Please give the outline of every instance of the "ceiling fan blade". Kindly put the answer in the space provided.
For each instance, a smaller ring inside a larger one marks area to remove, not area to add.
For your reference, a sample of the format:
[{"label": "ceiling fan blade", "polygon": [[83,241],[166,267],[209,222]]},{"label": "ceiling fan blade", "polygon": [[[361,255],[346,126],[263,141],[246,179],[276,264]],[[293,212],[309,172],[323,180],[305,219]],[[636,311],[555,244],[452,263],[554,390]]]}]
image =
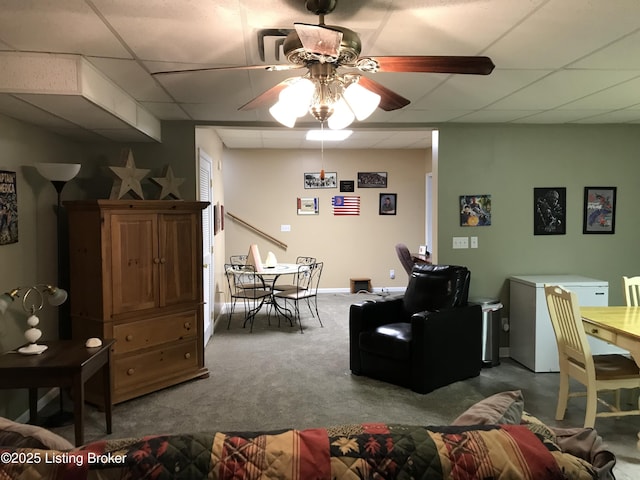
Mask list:
[{"label": "ceiling fan blade", "polygon": [[367,77],[360,76],[358,83],[363,87],[381,96],[381,100],[378,107],[386,111],[391,111],[403,108],[408,105],[410,101],[379,83]]},{"label": "ceiling fan blade", "polygon": [[249,110],[258,108],[275,103],[278,99],[279,93],[296,80],[300,77],[293,77],[285,80],[272,87],[256,97],[245,104],[238,108],[238,110]]},{"label": "ceiling fan blade", "polygon": [[475,74],[478,75],[487,75],[491,73],[495,66],[489,57],[481,56],[384,56],[380,57],[371,57],[372,60],[378,63],[380,72],[407,72],[430,73]]},{"label": "ceiling fan blade", "polygon": [[303,68],[303,65],[287,64],[283,64],[281,65],[260,65],[240,66],[218,67],[205,67],[192,69],[174,70],[151,72],[151,76],[162,75],[191,73],[198,72],[221,71],[248,70],[282,71],[284,71]]},{"label": "ceiling fan blade", "polygon": [[320,55],[337,57],[339,53],[339,49],[342,41],[343,35],[341,31],[322,25],[316,25],[299,23],[295,23],[294,27],[302,45],[306,51]]}]

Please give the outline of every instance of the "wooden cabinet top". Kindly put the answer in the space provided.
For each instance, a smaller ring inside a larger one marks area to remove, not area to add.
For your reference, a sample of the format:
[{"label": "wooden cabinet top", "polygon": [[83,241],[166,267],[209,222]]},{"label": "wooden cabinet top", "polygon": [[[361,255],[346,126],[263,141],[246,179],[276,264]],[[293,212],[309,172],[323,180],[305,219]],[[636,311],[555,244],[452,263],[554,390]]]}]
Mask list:
[{"label": "wooden cabinet top", "polygon": [[91,200],[65,201],[62,204],[69,210],[145,210],[166,211],[204,209],[210,204],[207,202],[176,200],[121,200],[99,199]]}]

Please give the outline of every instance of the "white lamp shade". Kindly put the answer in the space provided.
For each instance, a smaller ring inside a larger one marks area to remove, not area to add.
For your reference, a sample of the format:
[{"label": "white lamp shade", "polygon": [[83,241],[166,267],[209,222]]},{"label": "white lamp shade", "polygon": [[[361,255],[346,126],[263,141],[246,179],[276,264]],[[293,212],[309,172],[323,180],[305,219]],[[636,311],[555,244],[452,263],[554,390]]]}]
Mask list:
[{"label": "white lamp shade", "polygon": [[66,301],[68,297],[68,293],[63,288],[56,287],[50,290],[50,295],[48,298],[48,302],[53,306],[58,306],[62,304]]},{"label": "white lamp shade", "polygon": [[332,114],[328,119],[328,125],[330,129],[336,130],[340,130],[346,127],[352,123],[355,119],[354,114],[349,107],[343,97],[339,101],[334,104],[334,110]]},{"label": "white lamp shade", "polygon": [[270,114],[281,124],[290,128],[294,128],[297,118],[296,114],[284,104],[278,101],[269,109]]},{"label": "white lamp shade", "polygon": [[11,303],[13,302],[13,299],[9,294],[5,293],[1,295],[0,296],[0,314],[4,314],[8,308]]},{"label": "white lamp shade", "polygon": [[349,106],[359,121],[366,119],[373,113],[380,103],[381,96],[363,87],[357,83],[351,83],[345,90],[343,95]]},{"label": "white lamp shade", "polygon": [[51,181],[68,181],[74,178],[80,170],[81,166],[80,164],[61,163],[39,163],[35,165],[39,173],[45,178]]},{"label": "white lamp shade", "polygon": [[279,102],[293,114],[297,117],[303,117],[308,111],[309,105],[315,90],[315,84],[310,80],[302,77],[295,80],[279,94]]}]

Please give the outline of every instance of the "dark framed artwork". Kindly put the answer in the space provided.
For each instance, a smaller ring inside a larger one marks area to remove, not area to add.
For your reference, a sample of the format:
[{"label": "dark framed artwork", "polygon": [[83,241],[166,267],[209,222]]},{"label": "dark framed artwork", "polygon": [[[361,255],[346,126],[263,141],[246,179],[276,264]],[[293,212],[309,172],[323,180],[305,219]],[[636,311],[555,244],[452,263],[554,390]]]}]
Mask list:
[{"label": "dark framed artwork", "polygon": [[352,180],[341,180],[340,183],[340,192],[354,192],[355,184],[356,183]]},{"label": "dark framed artwork", "polygon": [[550,188],[534,188],[534,235],[561,235],[566,234],[566,187],[552,187]]},{"label": "dark framed artwork", "polygon": [[323,172],[316,172],[304,173],[304,189],[330,188],[337,188],[338,184],[337,177],[337,172]]},{"label": "dark framed artwork", "polygon": [[357,177],[358,184],[358,188],[387,188],[387,172],[358,172]]},{"label": "dark framed artwork", "polygon": [[585,187],[584,192],[584,206],[583,229],[583,234],[615,234],[615,216],[617,187]]},{"label": "dark framed artwork", "polygon": [[488,195],[465,195],[459,197],[460,205],[460,226],[468,226],[472,227],[481,226],[491,226],[491,195]]},{"label": "dark framed artwork", "polygon": [[16,172],[8,171],[0,171],[0,245],[12,244],[18,242],[18,213],[17,190]]},{"label": "dark framed artwork", "polygon": [[397,194],[393,193],[386,193],[380,194],[379,205],[379,215],[396,215],[397,205]]}]

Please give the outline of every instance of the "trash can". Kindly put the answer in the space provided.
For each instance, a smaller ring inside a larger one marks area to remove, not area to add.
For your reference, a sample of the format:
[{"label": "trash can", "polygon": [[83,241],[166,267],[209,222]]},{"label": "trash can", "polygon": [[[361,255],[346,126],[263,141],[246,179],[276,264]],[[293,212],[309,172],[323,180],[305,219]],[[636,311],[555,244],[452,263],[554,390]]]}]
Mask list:
[{"label": "trash can", "polygon": [[503,307],[502,303],[497,299],[480,298],[471,300],[472,303],[479,304],[482,308],[482,362],[484,367],[492,367],[500,364],[499,355],[499,344],[501,320],[500,317],[500,311]]}]

